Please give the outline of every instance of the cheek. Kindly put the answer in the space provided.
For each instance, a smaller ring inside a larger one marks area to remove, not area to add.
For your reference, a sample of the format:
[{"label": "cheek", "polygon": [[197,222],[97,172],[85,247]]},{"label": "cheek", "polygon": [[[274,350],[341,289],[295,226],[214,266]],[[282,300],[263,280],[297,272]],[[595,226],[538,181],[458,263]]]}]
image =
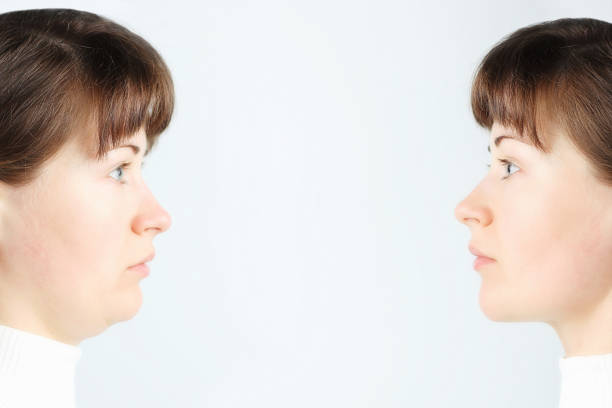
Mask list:
[{"label": "cheek", "polygon": [[526,279],[533,281],[548,274],[548,265],[563,256],[564,252],[560,246],[560,238],[563,233],[563,211],[557,206],[550,204],[556,201],[557,193],[554,189],[530,188],[525,180],[519,180],[521,191],[509,190],[507,195],[495,206],[495,219],[500,248],[500,261],[505,267],[505,272],[508,279],[519,280]]},{"label": "cheek", "polygon": [[28,263],[27,270],[34,274],[33,279],[39,289],[50,292],[65,299],[72,299],[78,303],[87,298],[91,299],[93,292],[108,289],[116,279],[121,255],[122,235],[117,231],[120,227],[109,202],[94,191],[86,191],[82,188],[74,189],[64,189],[49,191],[44,200],[45,205],[33,210],[23,230],[24,241],[23,250]]},{"label": "cheek", "polygon": [[584,304],[597,302],[612,291],[612,222],[610,222],[609,210],[593,202],[582,200],[582,211],[577,215],[568,240],[574,249],[571,255],[574,269],[570,275],[571,281],[575,289],[573,295],[577,304]]},{"label": "cheek", "polygon": [[120,230],[123,225],[109,199],[104,197],[100,192],[89,191],[84,194],[75,194],[69,202],[64,202],[51,225],[51,231],[56,231],[56,245],[63,250],[62,258],[67,260],[72,264],[74,277],[89,277],[95,281],[110,278],[114,275],[121,259],[121,248],[125,234],[121,234]]},{"label": "cheek", "polygon": [[[593,210],[581,195],[564,186],[556,186],[549,183],[546,189],[535,190],[527,194],[523,193],[516,197],[528,197],[528,199],[511,201],[500,213],[504,215],[499,227],[500,240],[502,249],[501,257],[504,279],[516,302],[533,312],[542,312],[541,320],[559,318],[561,314],[587,307],[602,292],[602,277],[611,275],[604,273],[605,268],[609,268],[611,256],[608,245],[602,245],[603,232],[597,218],[592,216]],[[609,284],[603,288],[610,288]]]}]

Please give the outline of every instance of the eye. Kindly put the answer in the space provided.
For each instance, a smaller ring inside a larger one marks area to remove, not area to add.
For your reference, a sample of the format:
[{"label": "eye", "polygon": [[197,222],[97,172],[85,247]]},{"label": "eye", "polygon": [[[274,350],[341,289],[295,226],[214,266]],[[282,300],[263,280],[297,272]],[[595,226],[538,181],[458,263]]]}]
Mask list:
[{"label": "eye", "polygon": [[115,171],[120,170],[120,175],[121,173],[120,179],[117,180],[123,184],[124,183],[123,178],[123,176],[125,172],[125,170],[131,166],[131,163],[129,162],[125,162],[127,163],[123,163],[114,169],[110,174],[113,174]]},{"label": "eye", "polygon": [[[498,161],[504,165],[504,167],[508,168],[508,166],[515,166],[516,168],[520,168],[513,163],[507,160],[502,159],[498,159]],[[506,179],[515,173],[510,173],[503,177],[502,178],[502,179]],[[486,166],[490,168],[492,166],[489,164]]]}]

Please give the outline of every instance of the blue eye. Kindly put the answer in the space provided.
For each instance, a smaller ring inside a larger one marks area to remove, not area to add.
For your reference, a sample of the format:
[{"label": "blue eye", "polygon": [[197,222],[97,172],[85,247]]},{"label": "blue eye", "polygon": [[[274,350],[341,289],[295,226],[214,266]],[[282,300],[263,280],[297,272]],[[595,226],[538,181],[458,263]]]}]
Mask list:
[{"label": "blue eye", "polygon": [[131,163],[122,163],[122,164],[115,168],[111,173],[112,175],[115,171],[120,170],[121,170],[121,176],[119,180],[121,183],[125,183],[122,180],[126,169],[130,167]]},{"label": "blue eye", "polygon": [[[503,164],[507,169],[509,165],[510,166],[514,166],[517,168],[519,167],[515,165],[515,164],[509,161],[502,159],[498,159],[499,162]],[[506,179],[515,173],[510,173],[504,177],[502,177],[502,179]],[[489,164],[486,166],[490,168],[492,166]]]},{"label": "blue eye", "polygon": [[[126,182],[122,181],[126,170],[132,166],[132,162],[124,162],[113,170],[111,173],[112,174],[117,171],[119,170],[121,175],[119,180],[118,181],[123,184]],[[144,159],[141,163],[141,169],[144,167],[145,163]]]}]

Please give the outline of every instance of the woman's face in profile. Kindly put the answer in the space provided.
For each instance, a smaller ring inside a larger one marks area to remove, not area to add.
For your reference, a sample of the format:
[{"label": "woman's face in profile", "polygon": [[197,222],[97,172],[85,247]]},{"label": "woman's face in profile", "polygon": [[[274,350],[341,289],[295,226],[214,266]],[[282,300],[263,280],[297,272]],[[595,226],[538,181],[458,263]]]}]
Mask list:
[{"label": "woman's face in profile", "polygon": [[[612,254],[608,250],[612,245],[612,189],[596,180],[586,160],[563,133],[555,133],[550,154],[539,151],[525,138],[520,139],[516,132],[495,122],[490,133],[491,165],[489,173],[455,209],[456,219],[470,227],[472,238],[470,244],[489,257],[497,261],[478,267],[482,280],[479,302],[482,310],[490,319],[498,321],[528,321],[537,320],[552,323],[578,321],[609,294],[612,286]],[[501,135],[513,136],[519,139],[502,138],[497,147],[494,141]],[[503,164],[498,160],[507,160],[510,164]]]},{"label": "woman's face in profile", "polygon": [[[126,143],[140,147],[140,152],[136,155],[131,148],[123,147],[109,152],[102,162],[86,154],[76,141],[64,146],[56,156],[47,162],[40,176],[31,184],[24,187],[3,190],[3,229],[5,233],[3,250],[10,255],[2,260],[8,263],[3,272],[13,288],[9,295],[15,298],[0,300],[0,305],[23,305],[6,310],[13,315],[2,318],[21,322],[25,329],[54,331],[48,336],[70,342],[91,336],[102,331],[115,322],[126,320],[134,316],[141,305],[142,299],[139,285],[142,275],[127,269],[154,252],[153,237],[171,227],[171,216],[162,208],[144,182],[141,173],[142,158],[147,142],[144,131],[139,131]],[[123,162],[131,162],[130,168],[118,168]]]}]

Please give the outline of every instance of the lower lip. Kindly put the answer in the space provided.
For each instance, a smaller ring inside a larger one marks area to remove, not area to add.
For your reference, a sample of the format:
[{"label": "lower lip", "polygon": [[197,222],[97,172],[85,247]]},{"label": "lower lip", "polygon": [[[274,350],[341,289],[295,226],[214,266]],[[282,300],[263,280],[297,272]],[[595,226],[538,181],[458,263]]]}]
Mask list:
[{"label": "lower lip", "polygon": [[495,262],[496,261],[490,258],[478,256],[474,261],[474,263],[473,265],[474,269],[477,269],[482,266]]},{"label": "lower lip", "polygon": [[148,265],[143,263],[143,264],[136,265],[128,268],[128,270],[132,271],[144,277],[148,276],[150,272]]}]

